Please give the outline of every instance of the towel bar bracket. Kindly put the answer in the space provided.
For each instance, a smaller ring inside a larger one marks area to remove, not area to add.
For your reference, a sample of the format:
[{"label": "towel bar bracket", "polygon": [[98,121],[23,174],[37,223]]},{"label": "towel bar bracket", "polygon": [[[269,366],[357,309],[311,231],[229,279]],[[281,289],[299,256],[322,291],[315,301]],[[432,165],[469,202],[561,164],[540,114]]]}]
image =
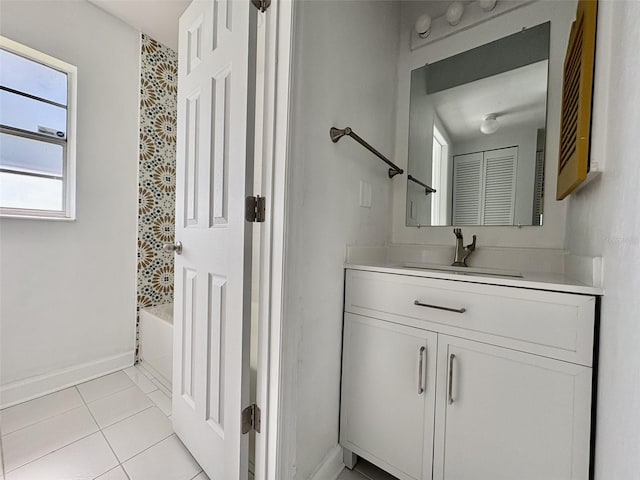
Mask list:
[{"label": "towel bar bracket", "polygon": [[390,167],[388,173],[390,179],[396,176],[396,175],[404,173],[404,170],[397,166],[359,136],[349,127],[342,129],[332,127],[330,130],[330,137],[333,143],[337,143],[343,136],[348,136],[355,140],[358,143],[375,155],[383,161]]}]

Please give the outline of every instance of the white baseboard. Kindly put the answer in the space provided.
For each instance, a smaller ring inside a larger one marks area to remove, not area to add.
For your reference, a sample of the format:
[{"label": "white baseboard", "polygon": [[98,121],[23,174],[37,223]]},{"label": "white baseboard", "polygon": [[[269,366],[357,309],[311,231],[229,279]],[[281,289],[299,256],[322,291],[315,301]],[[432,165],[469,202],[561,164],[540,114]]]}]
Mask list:
[{"label": "white baseboard", "polygon": [[338,445],[331,450],[320,464],[311,475],[309,480],[336,480],[339,476],[345,467],[343,460],[343,451],[342,446]]},{"label": "white baseboard", "polygon": [[134,365],[134,350],[126,353],[104,358],[77,366],[70,367],[0,386],[0,409],[30,400],[104,375]]}]

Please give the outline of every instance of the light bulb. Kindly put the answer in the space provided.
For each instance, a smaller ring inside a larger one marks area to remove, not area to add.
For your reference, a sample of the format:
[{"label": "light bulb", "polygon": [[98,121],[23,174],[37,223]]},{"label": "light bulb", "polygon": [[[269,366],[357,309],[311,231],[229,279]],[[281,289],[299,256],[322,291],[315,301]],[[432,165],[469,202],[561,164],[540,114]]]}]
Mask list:
[{"label": "light bulb", "polygon": [[480,129],[482,133],[487,135],[495,133],[499,129],[500,125],[497,119],[497,114],[487,114],[484,118],[481,124]]},{"label": "light bulb", "polygon": [[424,14],[419,16],[415,23],[415,29],[418,34],[421,38],[425,38],[429,35],[432,21],[430,16],[428,14]]},{"label": "light bulb", "polygon": [[494,9],[496,5],[497,1],[498,0],[478,0],[479,5],[481,9],[487,12],[488,12]]},{"label": "light bulb", "polygon": [[464,5],[458,1],[454,1],[448,8],[446,12],[446,18],[449,24],[453,26],[457,25],[460,21],[462,17],[464,10]]}]

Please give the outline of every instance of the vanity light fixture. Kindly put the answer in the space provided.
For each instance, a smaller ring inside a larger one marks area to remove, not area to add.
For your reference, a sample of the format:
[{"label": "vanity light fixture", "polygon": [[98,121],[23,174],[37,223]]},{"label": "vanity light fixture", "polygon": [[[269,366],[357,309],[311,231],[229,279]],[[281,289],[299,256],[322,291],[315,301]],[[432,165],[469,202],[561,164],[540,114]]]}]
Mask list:
[{"label": "vanity light fixture", "polygon": [[432,19],[428,14],[424,14],[419,16],[415,23],[415,29],[418,34],[421,38],[425,38],[430,34]]},{"label": "vanity light fixture", "polygon": [[455,1],[449,6],[446,12],[446,19],[450,25],[454,26],[459,23],[463,15],[464,9],[464,5],[459,1]]},{"label": "vanity light fixture", "polygon": [[499,129],[500,125],[497,119],[497,114],[487,114],[484,118],[481,124],[480,129],[481,133],[488,135],[495,133]]},{"label": "vanity light fixture", "polygon": [[479,5],[482,10],[486,12],[492,11],[495,7],[497,2],[497,0],[478,0]]}]

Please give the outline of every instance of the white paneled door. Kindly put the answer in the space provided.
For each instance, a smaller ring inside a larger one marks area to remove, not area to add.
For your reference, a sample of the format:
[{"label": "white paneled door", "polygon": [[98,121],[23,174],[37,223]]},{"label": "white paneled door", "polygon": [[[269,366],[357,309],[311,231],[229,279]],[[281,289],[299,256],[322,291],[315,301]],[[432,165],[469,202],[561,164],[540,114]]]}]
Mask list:
[{"label": "white paneled door", "polygon": [[241,433],[241,410],[249,404],[249,344],[250,320],[251,224],[244,220],[244,197],[250,194],[253,180],[253,135],[255,88],[255,40],[257,12],[249,1],[217,0],[202,1],[194,0],[180,19],[179,35],[178,121],[176,215],[176,241],[182,244],[181,254],[175,256],[175,282],[173,404],[173,425],[177,434],[212,480],[246,479],[248,474],[248,436]]}]

